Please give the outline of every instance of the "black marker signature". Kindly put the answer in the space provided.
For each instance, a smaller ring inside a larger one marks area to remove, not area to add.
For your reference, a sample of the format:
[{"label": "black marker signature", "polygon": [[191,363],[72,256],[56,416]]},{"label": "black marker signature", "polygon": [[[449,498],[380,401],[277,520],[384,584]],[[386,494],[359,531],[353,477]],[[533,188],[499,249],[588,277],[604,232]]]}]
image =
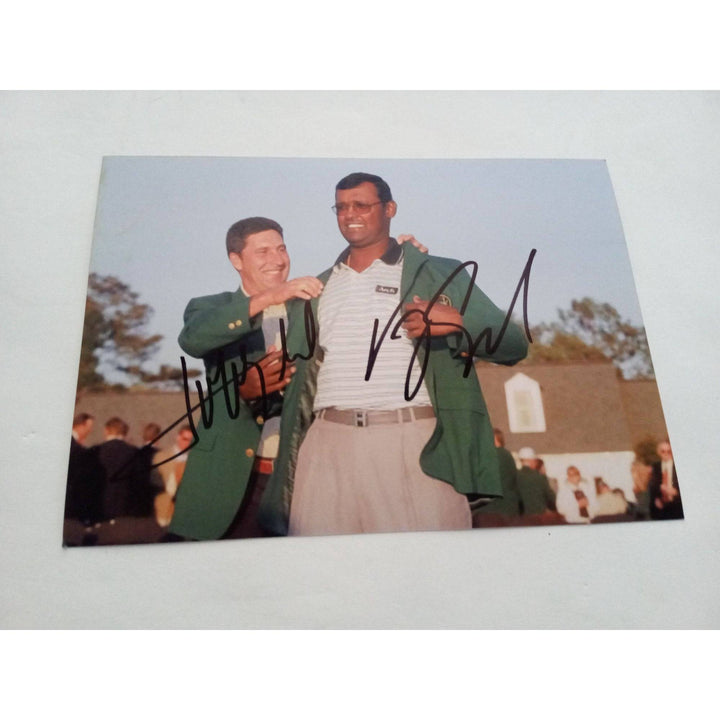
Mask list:
[{"label": "black marker signature", "polygon": [[[242,364],[239,373],[235,361],[230,362],[231,376],[228,380],[222,348],[218,349],[214,376],[211,380],[209,372],[206,376],[207,392],[207,400],[200,381],[195,381],[198,397],[198,403],[191,407],[186,363],[183,355],[180,359],[183,376],[183,384],[186,412],[164,431],[156,440],[163,436],[171,429],[186,419],[193,435],[193,441],[187,450],[198,444],[199,437],[192,413],[200,407],[203,428],[208,429],[213,425],[214,395],[222,391],[224,395],[225,407],[231,420],[237,418],[240,411],[240,386],[245,382],[247,374],[252,367],[258,372],[261,389],[261,414],[268,414],[268,398],[263,370],[257,361],[248,362],[245,349],[241,347],[240,351]],[[299,359],[308,360],[314,356],[317,340],[317,331],[310,301],[305,300],[303,312],[305,327],[305,337],[308,347],[308,354],[296,353],[292,357],[288,354],[286,329],[284,319],[279,319],[282,356],[282,364],[279,378],[284,378],[287,364]],[[151,467],[152,469],[172,460],[188,450],[175,454],[175,455]],[[221,379],[220,386],[211,392],[211,387],[217,383]],[[232,396],[235,400],[233,408]]]},{"label": "black marker signature", "polygon": [[[261,389],[261,414],[268,414],[268,398],[263,370],[258,361],[248,361],[245,349],[240,347],[240,369],[234,361],[230,361],[230,378],[226,369],[222,347],[215,352],[214,373],[206,372],[206,391],[199,380],[194,380],[198,396],[198,402],[193,406],[190,399],[189,382],[185,357],[180,355],[186,411],[150,441],[150,446],[158,441],[183,422],[188,423],[194,439],[187,449],[178,452],[162,461],[150,465],[149,471],[176,459],[197,445],[200,439],[193,416],[194,411],[200,409],[203,428],[208,429],[212,426],[214,417],[214,396],[222,391],[227,414],[233,420],[239,416],[241,405],[239,388],[246,380],[248,372],[254,367],[258,372]],[[304,306],[305,337],[308,347],[308,354],[295,353],[292,357],[288,354],[286,333],[284,319],[280,318],[280,328],[282,355],[280,378],[284,377],[287,365],[298,359],[307,360],[314,356],[317,340],[317,333],[310,301],[306,299]],[[120,475],[132,465],[146,452],[145,448],[137,448],[136,452],[108,478],[109,482]]]},{"label": "black marker signature", "polygon": [[[401,326],[413,313],[421,313],[426,324],[423,334],[416,339],[405,380],[404,395],[406,400],[412,400],[420,389],[428,366],[432,324],[452,325],[468,342],[468,354],[462,376],[467,378],[474,364],[473,355],[484,339],[486,354],[494,355],[502,340],[522,287],[523,290],[523,322],[527,338],[532,342],[527,315],[529,280],[533,261],[537,250],[532,249],[516,289],[509,309],[495,341],[492,341],[492,328],[486,328],[474,339],[462,325],[432,322],[429,315],[445,289],[466,267],[473,268],[469,274],[468,283],[459,311],[462,316],[467,307],[478,271],[478,263],[470,260],[458,266],[435,293],[424,311],[412,310],[398,316],[407,301],[410,289],[399,302],[378,338],[379,319],[375,319],[369,349],[365,380],[370,379],[380,349],[389,332],[391,340],[398,339]],[[195,380],[198,397],[197,405],[191,405],[186,360],[180,355],[186,411],[154,438],[151,443],[155,443],[186,420],[193,435],[193,440],[189,447],[160,462],[151,465],[150,470],[172,461],[197,445],[200,437],[192,414],[199,408],[204,429],[209,429],[213,425],[214,411],[214,396],[222,391],[227,414],[233,420],[240,414],[240,388],[252,368],[257,368],[261,389],[262,414],[267,414],[267,397],[264,373],[258,361],[248,361],[245,350],[240,348],[240,369],[234,361],[230,362],[230,378],[225,367],[222,348],[216,350],[216,361],[213,375],[206,373],[206,392],[199,380]],[[282,362],[280,377],[284,377],[287,364],[299,359],[308,360],[314,356],[318,335],[310,300],[305,300],[304,307],[305,338],[308,346],[307,354],[296,353],[291,357],[288,353],[285,320],[280,319]],[[422,346],[424,350],[420,367],[420,377],[411,393],[409,386],[416,358]],[[110,480],[120,474],[143,453],[144,448],[138,448],[134,456],[112,475]]]},{"label": "black marker signature", "polygon": [[[467,288],[458,312],[464,316],[474,285],[478,269],[478,262],[470,261],[463,263],[456,268],[435,293],[425,310],[414,309],[404,313],[396,321],[395,319],[408,299],[410,289],[401,300],[386,324],[376,343],[379,320],[374,321],[365,378],[366,382],[370,378],[381,347],[389,331],[391,340],[399,339],[401,325],[414,314],[421,314],[425,322],[423,333],[415,341],[405,380],[404,396],[407,401],[412,400],[418,392],[424,380],[428,365],[432,325],[450,326],[464,335],[468,345],[468,350],[462,377],[468,377],[474,365],[474,353],[484,339],[486,355],[492,356],[497,350],[505,334],[521,289],[523,289],[523,324],[528,340],[532,343],[527,313],[529,282],[532,265],[537,249],[532,249],[520,278],[508,311],[495,341],[492,340],[492,328],[488,327],[482,330],[477,338],[473,339],[469,332],[462,325],[445,322],[441,323],[433,322],[429,315],[442,294],[455,277],[467,267],[473,268],[469,274]],[[421,347],[424,351],[420,368],[420,377],[411,393],[409,386],[416,359]]]}]

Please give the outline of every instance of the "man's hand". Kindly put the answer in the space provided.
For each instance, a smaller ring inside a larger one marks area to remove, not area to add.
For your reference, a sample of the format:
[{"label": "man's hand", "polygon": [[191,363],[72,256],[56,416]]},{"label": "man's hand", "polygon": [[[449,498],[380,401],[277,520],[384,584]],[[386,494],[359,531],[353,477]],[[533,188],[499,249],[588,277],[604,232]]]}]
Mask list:
[{"label": "man's hand", "polygon": [[423,253],[428,253],[428,248],[422,244],[411,234],[402,234],[397,236],[397,243],[402,244],[408,242],[416,248]]},{"label": "man's hand", "polygon": [[284,389],[290,381],[296,367],[291,363],[286,363],[284,377],[280,377],[282,366],[282,350],[277,350],[272,345],[265,356],[247,370],[245,380],[239,387],[240,395],[245,401],[255,400],[262,397],[263,391],[260,380],[259,368],[263,374],[265,395],[268,395],[274,391]]},{"label": "man's hand", "polygon": [[462,317],[456,309],[445,305],[434,304],[430,309],[429,301],[422,301],[418,296],[414,296],[412,303],[405,304],[404,309],[405,320],[402,324],[409,338],[415,338],[424,335],[429,324],[429,334],[433,336],[446,335],[460,330],[463,326]]},{"label": "man's hand", "polygon": [[262,291],[251,296],[249,306],[249,316],[253,317],[272,305],[279,305],[293,298],[308,300],[318,297],[321,293],[323,288],[323,283],[315,277],[307,276],[287,281],[276,286]]},{"label": "man's hand", "polygon": [[306,276],[287,281],[272,289],[273,304],[280,304],[290,299],[295,298],[306,300],[317,297],[321,294],[323,287],[323,283],[315,277],[310,276]]}]

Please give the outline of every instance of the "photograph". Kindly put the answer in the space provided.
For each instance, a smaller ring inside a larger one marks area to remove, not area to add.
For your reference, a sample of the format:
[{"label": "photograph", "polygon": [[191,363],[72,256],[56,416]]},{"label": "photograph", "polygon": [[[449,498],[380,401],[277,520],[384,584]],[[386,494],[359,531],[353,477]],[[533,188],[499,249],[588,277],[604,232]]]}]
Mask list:
[{"label": "photograph", "polygon": [[639,522],[684,518],[680,488],[610,172],[602,159],[447,159],[105,156],[102,161],[70,443],[62,543],[66,547],[282,537],[511,528]]}]

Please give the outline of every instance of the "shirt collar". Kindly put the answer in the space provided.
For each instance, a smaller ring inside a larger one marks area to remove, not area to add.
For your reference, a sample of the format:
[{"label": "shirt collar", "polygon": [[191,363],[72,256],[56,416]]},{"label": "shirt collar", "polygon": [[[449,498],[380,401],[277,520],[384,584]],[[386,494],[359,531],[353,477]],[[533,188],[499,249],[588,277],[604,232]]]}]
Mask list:
[{"label": "shirt collar", "polygon": [[[399,263],[403,255],[403,248],[395,239],[391,237],[386,251],[379,259],[383,262],[389,265],[394,265]],[[346,264],[350,253],[350,247],[347,247],[338,257],[335,262],[334,267],[338,267],[342,264]]]},{"label": "shirt collar", "polygon": [[[287,318],[286,308],[284,303],[267,306],[262,312],[263,320],[271,318]],[[250,298],[250,294],[245,289],[241,280],[239,287],[239,289],[245,297]]]}]

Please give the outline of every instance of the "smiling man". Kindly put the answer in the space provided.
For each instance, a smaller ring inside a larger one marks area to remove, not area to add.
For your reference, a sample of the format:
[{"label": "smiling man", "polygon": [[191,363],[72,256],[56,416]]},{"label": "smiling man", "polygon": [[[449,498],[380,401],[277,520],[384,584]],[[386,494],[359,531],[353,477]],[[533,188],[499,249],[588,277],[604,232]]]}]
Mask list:
[{"label": "smiling man", "polygon": [[[256,537],[269,535],[257,522],[257,508],[277,453],[282,392],[290,381],[294,370],[292,363],[286,363],[283,375],[279,319],[287,317],[285,303],[294,303],[303,308],[305,300],[318,299],[324,284],[315,277],[308,276],[289,280],[290,262],[281,227],[276,221],[262,217],[249,217],[234,223],[227,232],[226,247],[229,261],[239,274],[241,283],[236,291],[191,299],[186,309],[179,343],[184,352],[205,362],[209,393],[214,395],[211,423],[198,426],[198,443],[191,448],[176,497],[168,538],[214,539]],[[245,381],[239,388],[239,397],[225,400],[221,368],[232,389],[233,364],[240,374],[243,367],[252,364]],[[427,251],[411,234],[399,237]],[[210,414],[210,403],[205,400],[206,413]]]},{"label": "smiling man", "polygon": [[[290,262],[281,226],[272,219],[251,216],[230,226],[226,238],[228,259],[240,275],[241,285],[236,291],[191,299],[186,309],[179,343],[184,352],[205,362],[210,393],[216,392],[211,426],[198,428],[199,441],[189,452],[181,486],[178,490],[169,531],[174,536],[197,539],[254,537],[266,534],[256,522],[254,509],[272,467],[276,450],[282,390],[291,379],[292,367],[280,378],[281,359],[279,321],[286,316],[284,303],[291,299],[305,300],[318,297],[324,285],[313,276],[288,280]],[[232,417],[226,408],[219,369],[224,366],[226,378],[233,378],[233,363],[240,373],[245,363],[257,363],[262,368],[266,401],[258,398],[262,393],[257,369],[251,370],[238,398],[230,401],[230,407],[237,405],[237,417]]]},{"label": "smiling man", "polygon": [[[289,310],[288,348],[291,355],[299,354],[294,379],[285,393],[278,459],[260,510],[263,522],[278,534],[307,535],[422,530],[470,529],[472,523],[467,495],[498,496],[502,494],[493,434],[476,374],[464,375],[469,353],[503,364],[513,364],[526,356],[527,343],[520,329],[506,322],[506,316],[476,286],[458,261],[424,255],[390,237],[390,224],[398,209],[386,181],[368,173],[353,173],[337,183],[334,207],[339,229],[348,245],[333,267],[318,277],[326,285],[321,296],[309,302],[319,334],[313,356],[306,360],[310,349],[305,333],[305,304],[293,303]],[[477,338],[487,329],[498,346],[489,354],[484,342],[473,348],[467,337]]]}]

